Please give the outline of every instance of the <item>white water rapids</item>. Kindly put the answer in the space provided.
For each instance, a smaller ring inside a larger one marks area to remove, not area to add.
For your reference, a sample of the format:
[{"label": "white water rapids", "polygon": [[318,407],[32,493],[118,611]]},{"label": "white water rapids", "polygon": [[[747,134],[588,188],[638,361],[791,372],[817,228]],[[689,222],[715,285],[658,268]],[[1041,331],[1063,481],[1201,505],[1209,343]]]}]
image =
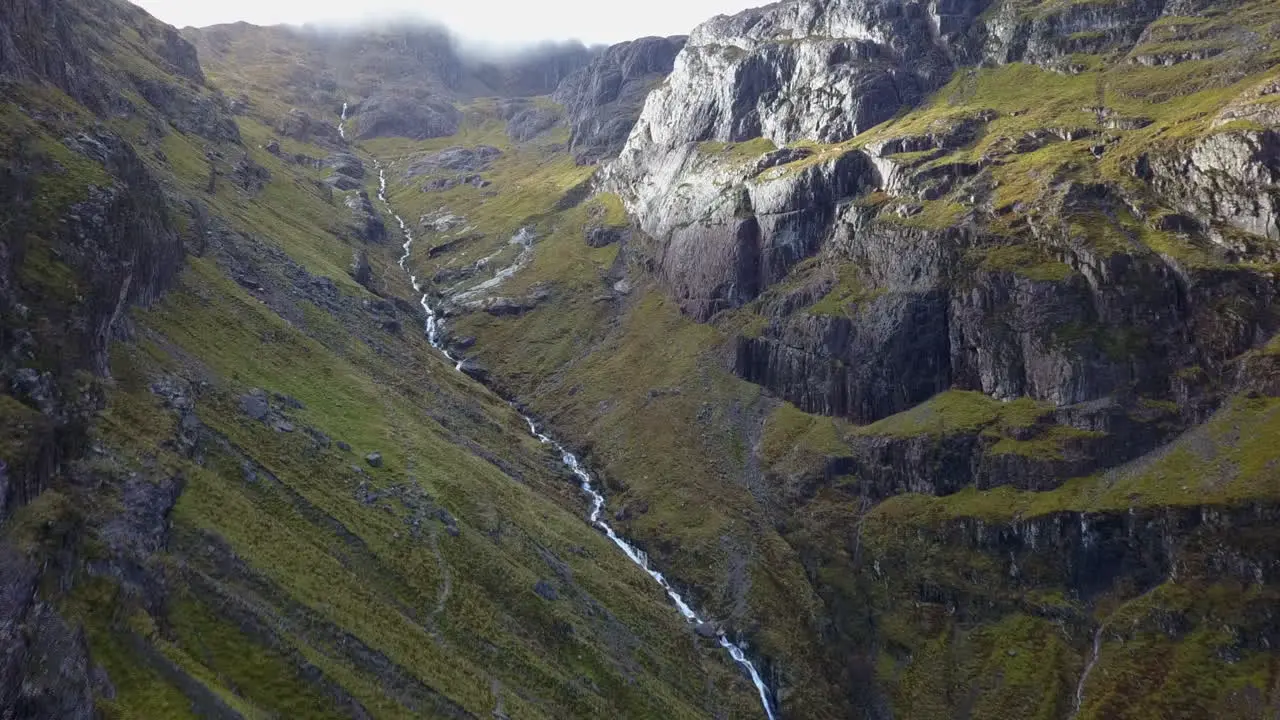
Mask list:
[{"label": "white water rapids", "polygon": [[[592,477],[582,466],[578,458],[560,443],[539,431],[535,422],[530,416],[521,413],[529,428],[530,433],[545,445],[550,445],[561,455],[562,461],[579,480],[581,490],[591,498],[590,523],[605,534],[630,560],[646,572],[666,593],[685,620],[692,624],[703,625],[709,622],[698,614],[673,587],[661,572],[651,567],[647,555],[618,534],[604,519],[605,498],[595,487]],[[380,162],[375,161],[379,174],[379,199],[397,222],[405,238],[399,265],[409,276],[415,292],[421,293],[420,303],[427,315],[426,332],[429,343],[453,363],[458,371],[462,371],[463,361],[449,353],[440,339],[442,321],[429,302],[429,297],[418,280],[407,268],[414,239],[411,230],[401,217],[394,212],[386,196],[386,181],[385,170]],[[768,720],[776,720],[768,687],[754,664],[747,656],[743,646],[730,640],[722,630],[717,630],[717,638],[719,643],[737,663],[747,671],[759,695]]]},{"label": "white water rapids", "polygon": [[343,140],[346,140],[345,127],[345,123],[347,119],[348,103],[344,102],[341,113],[341,120],[337,128],[340,135]]}]

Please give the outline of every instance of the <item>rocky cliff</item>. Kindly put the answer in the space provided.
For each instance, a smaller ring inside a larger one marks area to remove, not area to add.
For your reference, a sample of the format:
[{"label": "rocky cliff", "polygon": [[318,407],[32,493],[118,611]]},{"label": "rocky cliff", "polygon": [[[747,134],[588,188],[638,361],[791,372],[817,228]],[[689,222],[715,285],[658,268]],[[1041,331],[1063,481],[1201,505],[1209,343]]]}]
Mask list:
[{"label": "rocky cliff", "polygon": [[567,109],[571,129],[570,150],[579,162],[589,163],[616,156],[634,126],[649,92],[671,72],[675,58],[683,46],[685,37],[662,38],[649,37],[611,46],[589,64],[563,80],[554,91],[553,99]]},{"label": "rocky cliff", "polygon": [[[203,41],[226,43],[207,67],[183,36],[123,0],[0,3],[0,374],[0,718],[173,717],[698,717],[760,708],[756,689],[714,640],[699,640],[648,575],[581,519],[580,498],[569,474],[507,403],[454,369],[425,340],[420,300],[398,262],[405,250],[390,237],[373,156],[346,139],[387,134],[418,138],[452,134],[469,119],[457,106],[469,82],[430,32],[338,39],[324,50],[361,59],[345,77],[282,29],[218,28]],[[512,91],[544,92],[587,57],[540,74],[542,57],[506,80]],[[230,55],[290,56],[279,76],[263,72],[275,60],[228,65]],[[551,127],[525,119],[526,141],[542,142]],[[547,111],[547,101],[512,100],[522,110]],[[358,119],[338,130],[343,100]],[[505,139],[504,110],[486,115]]]},{"label": "rocky cliff", "polygon": [[[1226,21],[1204,24],[1180,20],[1183,8],[1121,3],[1098,8],[953,4],[789,2],[709,22],[694,32],[668,83],[654,93],[609,177],[654,243],[648,252],[673,296],[698,320],[751,303],[764,328],[738,342],[737,372],[807,409],[871,422],[908,408],[949,387],[973,389],[1004,400],[1024,396],[1061,406],[1100,402],[1119,396],[1171,399],[1201,392],[1178,375],[1196,367],[1216,376],[1228,362],[1274,333],[1272,276],[1255,265],[1274,259],[1276,183],[1275,121],[1261,100],[1272,91],[1270,46],[1261,39],[1225,50],[1243,29]],[[1160,55],[1162,47],[1189,43],[1205,48],[1194,57]],[[1231,12],[1246,18],[1254,6],[1239,4]]]},{"label": "rocky cliff", "polygon": [[[1277,714],[1275,550],[1280,377],[1277,14],[1274,2],[794,0],[710,21],[685,38],[648,38],[597,51],[571,46],[479,68],[441,29],[409,28],[335,36],[241,25],[176,33],[123,2],[0,2],[0,195],[8,236],[0,258],[0,717],[763,717],[754,680],[723,651],[721,631],[756,668],[778,718],[1268,718]],[[606,500],[601,511],[706,623],[687,624],[655,583],[591,525],[577,483],[508,401],[581,456]]]}]

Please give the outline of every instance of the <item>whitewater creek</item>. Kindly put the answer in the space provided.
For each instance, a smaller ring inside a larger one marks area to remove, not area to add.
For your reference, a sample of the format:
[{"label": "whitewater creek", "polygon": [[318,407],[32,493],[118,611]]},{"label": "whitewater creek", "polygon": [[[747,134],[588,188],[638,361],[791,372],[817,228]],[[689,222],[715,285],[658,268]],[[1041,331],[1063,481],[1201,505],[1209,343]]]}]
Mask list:
[{"label": "whitewater creek", "polygon": [[[591,506],[588,518],[591,525],[598,529],[634,563],[647,573],[666,593],[680,614],[690,624],[698,628],[717,627],[715,636],[719,644],[749,675],[756,689],[768,720],[777,720],[770,691],[754,662],[748,657],[744,644],[730,640],[727,634],[693,609],[661,572],[653,568],[646,553],[618,534],[605,519],[606,498],[596,487],[594,479],[575,454],[566,449],[564,445],[540,431],[534,419],[521,412],[531,434],[544,444],[552,447],[560,454],[562,462],[578,480],[581,491],[590,498]],[[464,359],[450,353],[442,340],[443,318],[430,304],[430,296],[408,266],[414,240],[411,228],[393,209],[387,197],[387,183],[385,169],[380,161],[374,160],[379,174],[378,198],[399,226],[405,239],[399,265],[409,277],[412,286],[421,296],[419,302],[426,314],[425,332],[430,345],[445,356],[459,372],[463,370]],[[526,247],[532,240],[522,228],[518,241]],[[346,107],[344,103],[343,120],[345,124]]]}]

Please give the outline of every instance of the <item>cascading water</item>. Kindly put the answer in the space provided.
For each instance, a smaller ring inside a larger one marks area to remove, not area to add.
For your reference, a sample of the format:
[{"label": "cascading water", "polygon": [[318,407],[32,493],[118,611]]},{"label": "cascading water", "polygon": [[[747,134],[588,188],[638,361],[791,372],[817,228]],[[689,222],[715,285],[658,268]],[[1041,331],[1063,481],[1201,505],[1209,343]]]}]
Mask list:
[{"label": "cascading water", "polygon": [[[523,414],[531,433],[543,443],[554,447],[561,455],[562,461],[579,480],[581,490],[591,498],[590,523],[601,531],[635,563],[662,587],[684,618],[692,624],[701,625],[707,622],[704,618],[697,614],[673,587],[661,572],[652,568],[645,553],[617,534],[613,528],[602,519],[605,501],[604,496],[596,490],[590,474],[584,469],[576,456],[550,437],[539,432],[533,419]],[[743,647],[729,640],[724,631],[718,631],[718,642],[738,664],[747,670],[757,690],[769,720],[775,720],[768,689],[757,669],[747,656]]]},{"label": "cascading water", "polygon": [[337,128],[341,138],[344,140],[346,139],[345,128],[345,123],[347,119],[348,107],[348,103],[344,102],[342,107],[341,116],[341,120]]},{"label": "cascading water", "polygon": [[[521,413],[531,434],[544,444],[549,445],[559,452],[563,463],[578,478],[582,492],[591,499],[590,523],[605,534],[630,560],[646,572],[666,593],[686,621],[698,625],[707,624],[707,620],[700,616],[674,588],[661,572],[652,568],[646,554],[618,534],[604,519],[605,497],[595,489],[593,478],[582,466],[578,458],[560,443],[540,432],[532,416]],[[440,337],[442,320],[430,305],[429,298],[416,277],[407,268],[414,239],[411,231],[401,217],[394,212],[386,196],[386,181],[385,170],[379,161],[375,161],[379,174],[379,199],[397,222],[405,238],[399,265],[409,276],[414,290],[421,294],[420,303],[427,315],[426,332],[429,343],[462,370],[463,361],[455,357],[444,347]],[[747,671],[759,695],[768,720],[776,720],[768,687],[742,645],[731,641],[723,631],[717,631],[717,641],[732,659]]]}]

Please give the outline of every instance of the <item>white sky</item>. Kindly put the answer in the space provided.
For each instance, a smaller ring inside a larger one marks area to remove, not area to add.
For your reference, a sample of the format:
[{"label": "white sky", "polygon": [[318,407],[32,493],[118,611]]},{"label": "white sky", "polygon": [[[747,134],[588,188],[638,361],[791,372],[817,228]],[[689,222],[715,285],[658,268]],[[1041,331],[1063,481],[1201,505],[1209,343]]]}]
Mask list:
[{"label": "white sky", "polygon": [[557,0],[131,0],[165,22],[181,27],[246,21],[258,25],[372,21],[413,16],[439,21],[467,40],[499,44],[522,44],[542,40],[578,39],[588,43],[613,43],[648,35],[685,35],[696,25],[717,14],[729,14],[751,6],[767,4],[768,0]]}]

